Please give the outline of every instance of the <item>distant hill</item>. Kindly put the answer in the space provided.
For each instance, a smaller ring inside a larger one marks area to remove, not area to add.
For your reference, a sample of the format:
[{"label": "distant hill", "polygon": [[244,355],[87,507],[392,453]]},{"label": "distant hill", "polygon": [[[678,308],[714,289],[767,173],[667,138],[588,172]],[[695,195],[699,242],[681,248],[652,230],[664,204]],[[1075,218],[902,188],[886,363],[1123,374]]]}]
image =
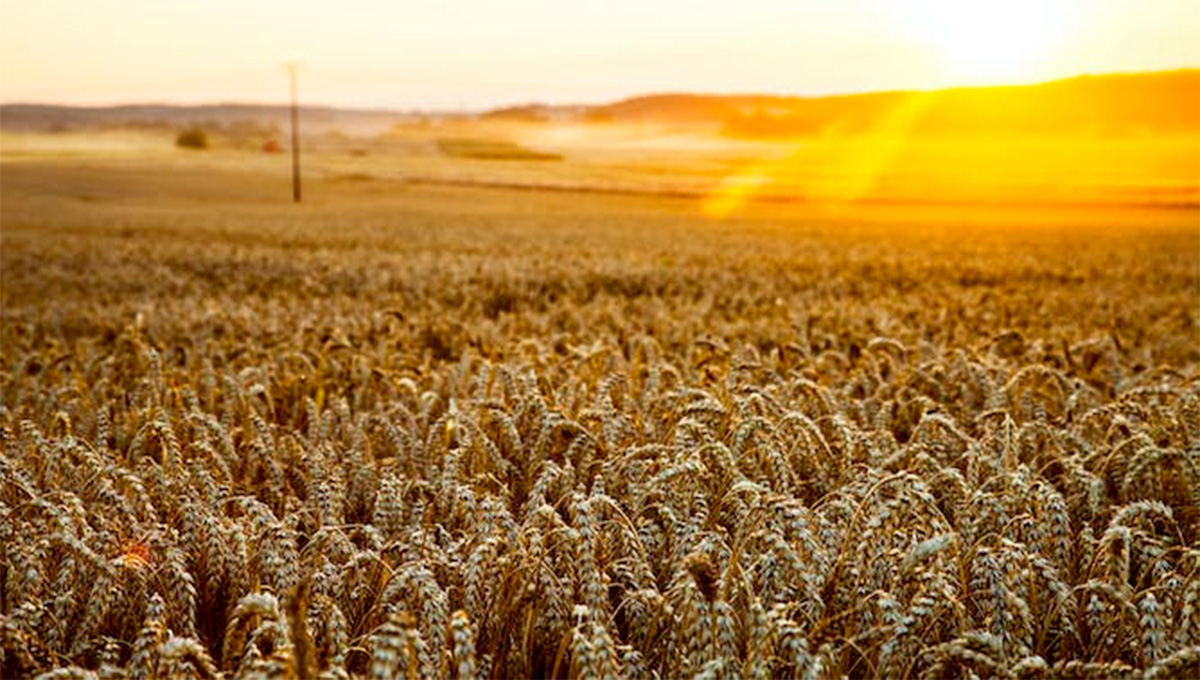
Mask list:
[{"label": "distant hill", "polygon": [[777,113],[789,111],[807,101],[818,101],[807,98],[766,95],[657,94],[632,98],[594,108],[591,113],[595,118],[619,122],[686,124],[709,124],[723,121],[733,115],[758,111]]},{"label": "distant hill", "polygon": [[[885,126],[897,111],[906,111],[905,131],[911,133],[965,133],[998,132],[1058,134],[1077,131],[1097,134],[1200,133],[1200,68],[1166,72],[1086,76],[1034,85],[962,88],[925,92],[885,92],[819,97],[760,95],[650,94],[601,105],[563,106],[532,104],[495,109],[480,114],[481,118],[500,121],[647,124],[706,131],[747,138],[782,138],[834,133],[852,134]],[[128,127],[176,129],[189,126],[231,130],[246,126],[268,130],[287,129],[287,106],[228,104],[195,106],[139,105],[84,107],[25,104],[0,105],[0,129],[37,131]],[[307,133],[381,134],[403,120],[463,117],[463,113],[421,114],[387,110],[303,107],[303,129]]]},{"label": "distant hill", "polygon": [[[268,130],[287,129],[289,111],[288,106],[236,104],[223,104],[192,106],[160,105],[126,105],[99,107],[89,107],[29,104],[0,104],[0,128],[15,131],[52,131],[115,128],[166,128],[175,129],[193,126],[225,130],[251,127]],[[308,133],[342,132],[348,134],[377,134],[387,131],[399,120],[412,115],[397,111],[324,107],[302,107],[303,130]]]},{"label": "distant hill", "polygon": [[1054,133],[1081,131],[1115,134],[1200,131],[1200,69],[1167,72],[1086,76],[1028,86],[957,88],[928,92],[884,92],[822,97],[797,97],[762,95],[655,94],[592,107],[548,107],[534,105],[491,112],[491,116],[549,120],[570,117],[580,120],[651,124],[684,127],[702,126],[737,137],[767,137],[805,136],[830,132],[854,133],[881,127],[894,112],[911,103],[907,130],[920,133],[1006,132],[1023,133]]}]

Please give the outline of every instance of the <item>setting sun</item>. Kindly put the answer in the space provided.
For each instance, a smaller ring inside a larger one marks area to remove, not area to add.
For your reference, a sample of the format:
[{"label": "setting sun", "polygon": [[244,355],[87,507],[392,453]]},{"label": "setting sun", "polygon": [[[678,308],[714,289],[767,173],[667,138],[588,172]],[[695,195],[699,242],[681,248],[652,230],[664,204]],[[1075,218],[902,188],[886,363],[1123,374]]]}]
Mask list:
[{"label": "setting sun", "polygon": [[1036,0],[1015,0],[1003,3],[963,2],[959,0],[922,0],[907,6],[905,21],[917,40],[935,50],[940,61],[943,77],[949,80],[966,80],[977,82],[1026,79],[1034,75],[1039,67],[1070,34],[1069,7],[1061,2],[1040,2]]}]

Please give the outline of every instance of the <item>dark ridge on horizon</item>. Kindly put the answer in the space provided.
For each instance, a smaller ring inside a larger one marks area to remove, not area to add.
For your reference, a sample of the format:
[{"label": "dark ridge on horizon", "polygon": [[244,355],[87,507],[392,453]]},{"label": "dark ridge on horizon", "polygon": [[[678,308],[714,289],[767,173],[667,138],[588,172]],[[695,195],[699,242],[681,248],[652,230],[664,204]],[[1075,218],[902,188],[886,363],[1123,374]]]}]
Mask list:
[{"label": "dark ridge on horizon", "polygon": [[[731,92],[713,93],[678,91],[649,92],[628,96],[607,104],[574,105],[580,108],[608,105],[658,97],[704,97],[736,99],[757,99],[802,100],[837,99],[866,96],[967,91],[1024,89],[1077,81],[1086,81],[1096,79],[1114,79],[1180,75],[1200,75],[1200,66],[1164,70],[1091,73],[1026,83],[1007,83],[987,85],[977,84],[964,84],[933,88],[897,88],[856,91],[828,91],[815,94],[791,94],[775,92]],[[544,105],[537,102],[529,102],[528,105]],[[568,107],[573,105],[563,104]]]},{"label": "dark ridge on horizon", "polygon": [[654,123],[672,126],[707,126],[730,136],[769,138],[808,135],[834,131],[851,134],[873,128],[900,103],[917,96],[925,98],[911,128],[915,132],[1060,132],[1082,128],[1119,134],[1140,131],[1200,130],[1200,68],[1165,71],[1081,76],[1027,85],[967,86],[930,90],[899,90],[815,96],[671,93],[640,95],[600,106],[570,107],[535,105],[502,108],[485,113],[485,117],[536,122],[574,117],[589,122]]},{"label": "dark ridge on horizon", "polygon": [[[631,95],[607,102],[591,103],[546,103],[535,100],[489,107],[465,108],[347,106],[325,103],[301,104],[303,111],[369,114],[417,115],[455,115],[472,114],[485,115],[532,108],[582,110],[601,108],[658,99],[676,99],[747,101],[769,100],[786,101],[808,101],[869,96],[963,91],[1023,89],[1081,80],[1157,76],[1177,74],[1200,74],[1200,66],[1166,70],[1088,74],[1031,83],[988,85],[957,85],[949,87],[924,89],[891,89],[821,93],[808,95],[771,92],[723,92],[657,91]],[[71,110],[82,111],[159,110],[170,111],[185,110],[226,109],[287,111],[288,104],[231,100],[200,103],[175,103],[151,100],[103,104],[73,104],[44,101],[22,101],[0,102],[0,110]]]},{"label": "dark ridge on horizon", "polygon": [[[125,104],[94,106],[13,103],[0,105],[0,129],[35,132],[120,128],[167,129],[194,126],[217,129],[251,126],[267,129],[286,127],[290,108],[285,104],[224,103],[192,105],[162,104]],[[321,105],[303,105],[301,109],[307,132],[329,132],[343,127],[383,133],[398,121],[424,113],[386,109],[360,109]]]},{"label": "dark ridge on horizon", "polygon": [[[530,103],[480,110],[433,110],[359,107],[313,104],[300,107],[311,132],[334,130],[339,125],[380,131],[407,118],[467,117],[526,122],[641,123],[703,128],[738,137],[779,137],[818,133],[834,125],[846,132],[869,127],[903,98],[921,95],[930,98],[918,127],[955,130],[966,127],[1033,129],[1086,126],[1165,130],[1200,129],[1200,67],[1165,71],[1087,75],[1025,85],[962,86],[930,90],[889,90],[840,94],[806,95],[764,94],[648,93],[599,104],[556,104]],[[48,103],[0,103],[0,129],[42,131],[120,127],[174,127],[198,125],[220,128],[243,124],[278,127],[286,122],[287,104],[224,102],[205,104],[137,103],[98,105],[63,105]]]}]

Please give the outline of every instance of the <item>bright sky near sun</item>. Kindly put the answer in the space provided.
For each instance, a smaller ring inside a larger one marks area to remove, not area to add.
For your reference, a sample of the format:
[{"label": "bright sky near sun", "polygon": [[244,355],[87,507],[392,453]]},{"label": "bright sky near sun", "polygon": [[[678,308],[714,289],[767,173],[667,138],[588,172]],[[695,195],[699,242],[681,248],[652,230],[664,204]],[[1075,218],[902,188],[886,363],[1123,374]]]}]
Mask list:
[{"label": "bright sky near sun", "polygon": [[476,108],[527,101],[594,102],[649,92],[673,91],[811,94],[1040,81],[1089,73],[1153,70],[1200,66],[1200,0],[347,0],[341,3],[270,0],[0,0],[0,101],[67,103],[277,101],[287,98],[283,61],[302,61],[301,97],[308,103],[405,108]]}]

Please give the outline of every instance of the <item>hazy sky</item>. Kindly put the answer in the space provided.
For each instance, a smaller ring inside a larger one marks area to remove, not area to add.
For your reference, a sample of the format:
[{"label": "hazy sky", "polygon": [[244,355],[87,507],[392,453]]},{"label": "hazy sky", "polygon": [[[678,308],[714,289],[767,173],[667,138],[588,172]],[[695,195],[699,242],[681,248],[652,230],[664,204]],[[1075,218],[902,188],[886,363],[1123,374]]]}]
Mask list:
[{"label": "hazy sky", "polygon": [[317,2],[270,0],[0,0],[0,100],[68,103],[281,101],[288,95],[282,63],[295,58],[304,64],[300,92],[307,103],[408,108],[474,108],[525,101],[592,102],[655,91],[820,93],[937,86],[956,83],[1029,82],[1081,74],[1200,66],[1200,0],[352,0]]}]

